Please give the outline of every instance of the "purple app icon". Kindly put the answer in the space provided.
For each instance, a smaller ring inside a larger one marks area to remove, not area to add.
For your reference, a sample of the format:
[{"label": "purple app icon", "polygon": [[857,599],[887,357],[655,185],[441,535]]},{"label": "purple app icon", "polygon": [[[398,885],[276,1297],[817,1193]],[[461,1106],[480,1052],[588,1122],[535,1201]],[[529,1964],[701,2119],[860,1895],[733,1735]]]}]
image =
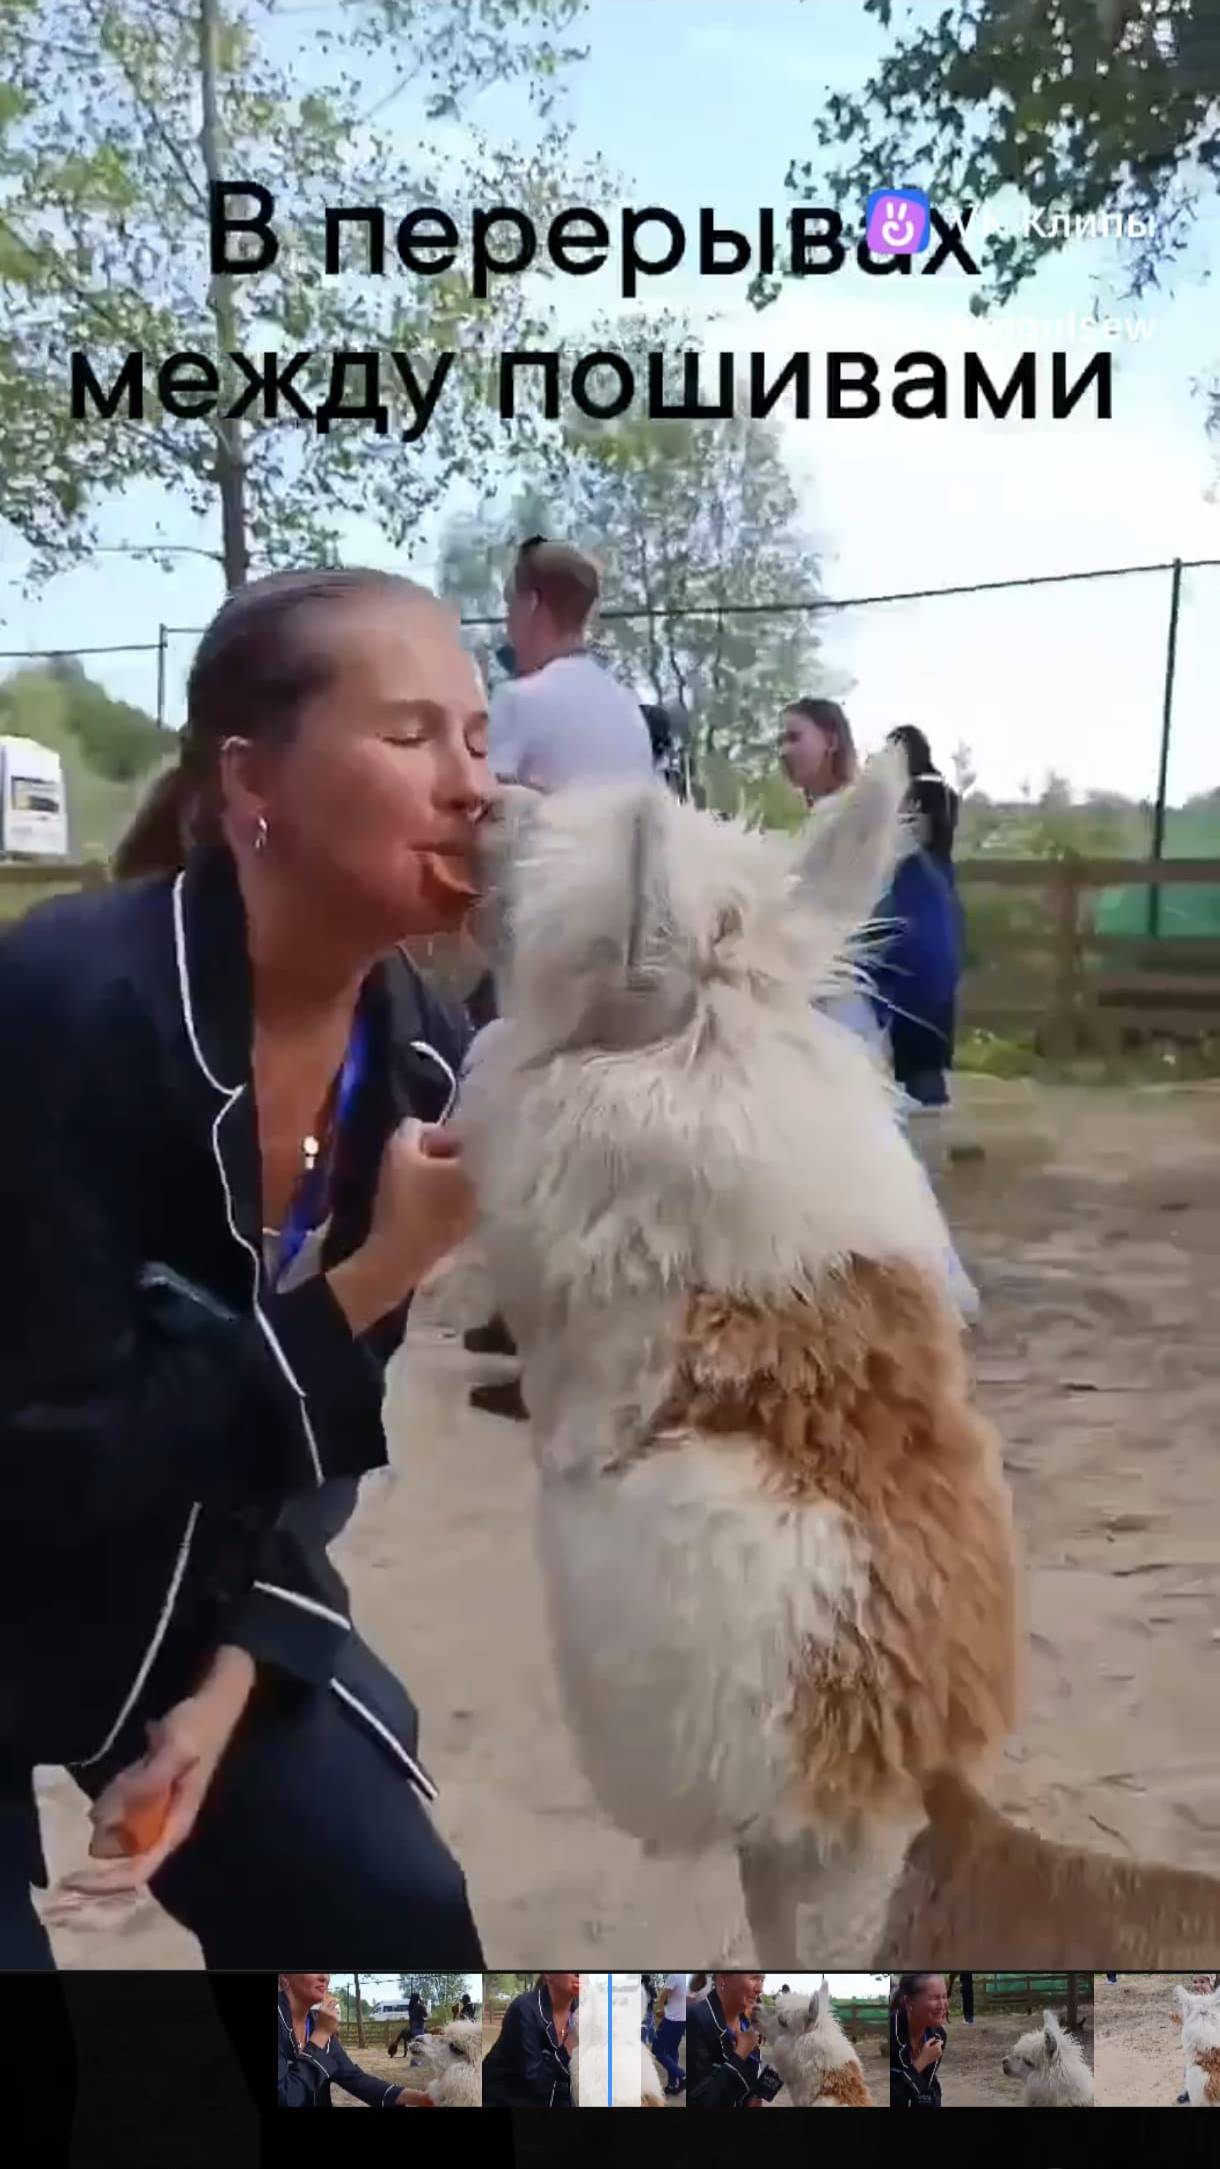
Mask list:
[{"label": "purple app icon", "polygon": [[919,188],[877,188],[869,194],[866,211],[866,246],[873,255],[913,255],[921,252],[927,247],[930,230],[930,205],[927,193]]}]

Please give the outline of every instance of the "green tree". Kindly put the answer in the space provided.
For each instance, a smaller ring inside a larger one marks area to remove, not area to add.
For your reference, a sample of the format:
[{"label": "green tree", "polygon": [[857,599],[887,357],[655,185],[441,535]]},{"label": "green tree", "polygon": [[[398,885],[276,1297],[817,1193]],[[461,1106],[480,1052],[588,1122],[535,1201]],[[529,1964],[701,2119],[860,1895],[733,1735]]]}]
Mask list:
[{"label": "green tree", "polygon": [[[406,545],[455,472],[490,471],[498,453],[529,441],[533,417],[506,429],[487,400],[489,354],[545,344],[546,330],[520,278],[494,278],[489,299],[475,298],[463,249],[453,270],[410,275],[394,261],[395,220],[411,207],[443,203],[462,224],[473,203],[507,202],[543,221],[582,184],[568,173],[567,138],[551,107],[558,78],[576,50],[561,43],[583,0],[354,0],[328,7],[276,6],[272,0],[4,0],[0,31],[0,513],[31,546],[40,572],[96,544],[99,507],[132,481],[157,484],[204,523],[202,549],[237,586],[251,569],[330,554],[343,515],[371,515],[395,547]],[[67,355],[85,351],[101,384],[113,382],[129,353],[142,352],[154,368],[176,352],[208,356],[221,372],[221,411],[249,387],[229,355],[308,352],[316,359],[295,381],[314,405],[325,393],[334,351],[403,352],[424,385],[443,351],[459,353],[424,439],[401,441],[405,401],[370,458],[370,424],[348,421],[321,435],[291,411],[276,422],[172,414],[151,395],[145,418],[69,420]],[[422,98],[429,121],[451,121],[491,85],[527,83],[539,109],[539,139],[524,149],[495,145],[475,131],[473,154],[459,164],[391,126],[391,106],[405,92]],[[275,197],[279,260],[260,274],[209,276],[208,182],[261,181]],[[390,264],[384,277],[369,275],[363,228],[347,229],[342,274],[326,276],[323,207],[361,204],[385,207]],[[167,557],[171,549],[160,527],[131,546]]]},{"label": "green tree", "polygon": [[0,734],[30,738],[57,751],[63,760],[71,852],[78,857],[108,858],[134,811],[146,776],[174,739],[160,732],[152,718],[125,703],[113,701],[103,688],[90,681],[72,659],[57,659],[51,665],[23,668],[0,683]]},{"label": "green tree", "polygon": [[452,2003],[459,2002],[466,1991],[466,1975],[459,1973],[440,1972],[426,1973],[415,1972],[401,1975],[398,1979],[399,1996],[405,2001],[415,1992],[421,1996],[431,2016],[447,2021],[452,2016]]},{"label": "green tree", "polygon": [[[907,21],[860,92],[831,95],[813,121],[817,156],[790,167],[788,186],[808,200],[863,205],[879,178],[918,180],[936,203],[978,206],[1008,188],[1019,190],[1034,212],[1112,213],[1148,227],[1124,255],[1130,292],[1153,286],[1182,251],[1202,205],[1220,175],[1220,26],[1216,0],[961,0],[934,17]],[[1043,259],[1065,245],[1044,221],[1032,233],[997,236],[986,246],[987,281],[970,302],[977,314],[1010,297]],[[864,10],[889,30],[895,12],[892,0],[864,0]],[[767,282],[756,285],[756,300],[769,300],[777,289]]]}]

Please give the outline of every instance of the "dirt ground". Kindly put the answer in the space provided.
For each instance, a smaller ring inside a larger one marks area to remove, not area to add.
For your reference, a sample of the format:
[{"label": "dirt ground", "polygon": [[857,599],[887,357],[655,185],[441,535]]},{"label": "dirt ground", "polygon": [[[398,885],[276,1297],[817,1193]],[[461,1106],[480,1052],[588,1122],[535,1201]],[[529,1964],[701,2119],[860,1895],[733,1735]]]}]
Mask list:
[{"label": "dirt ground", "polygon": [[1183,2089],[1184,2064],[1180,2030],[1171,2023],[1174,1983],[1190,1988],[1190,1975],[1120,1974],[1112,1985],[1100,1973],[1095,1980],[1096,2040],[1095,2076],[1098,2107],[1170,2107]]},{"label": "dirt ground", "polygon": [[[387,2082],[402,2086],[410,2084],[409,2069],[401,2051],[391,2058],[387,2049],[356,2046],[354,2027],[345,2031],[342,2039],[348,2054],[360,2069]],[[337,2108],[361,2108],[367,2106],[335,2084],[331,2090],[332,2105]]]},{"label": "dirt ground", "polygon": [[[1001,1767],[1000,1805],[1047,1836],[1140,1857],[1213,1868],[1220,1859],[1220,1742],[1213,1719],[1215,1661],[1220,1638],[1220,1533],[1215,1510],[1215,1416],[1220,1375],[1220,1090],[1215,1086],[1092,1090],[965,1078],[944,1139],[984,1153],[943,1169],[943,1197],[984,1304],[973,1342],[981,1402],[999,1424],[1027,1555],[1032,1652],[1029,1712]],[[603,1823],[576,1765],[558,1710],[531,1534],[533,1477],[527,1429],[467,1410],[466,1387],[506,1367],[465,1357],[457,1330],[481,1316],[482,1290],[457,1274],[418,1304],[407,1353],[392,1377],[389,1416],[396,1475],[367,1481],[357,1515],[336,1550],[364,1634],[404,1674],[423,1710],[423,1754],[441,1789],[438,1819],[465,1866],[486,1951],[500,1966],[527,1965],[559,1947],[585,1965],[631,1967],[646,1949],[680,1949],[691,1964],[747,1961],[735,1864],[726,1854],[677,1871]],[[101,1967],[198,1964],[195,1946],[147,1900],[125,1920],[85,1913],[55,1932],[60,1962]],[[84,1809],[68,1780],[48,1772],[42,1798],[52,1865],[63,1866],[85,1846]]]},{"label": "dirt ground", "polygon": [[[1022,2108],[1023,2082],[1004,2075],[1001,2060],[1024,2034],[1041,2025],[1041,2012],[976,2012],[974,2024],[968,2027],[956,2009],[948,2021],[949,2041],[940,2069],[943,2108],[993,2107]],[[1087,2013],[1081,2046],[1090,2065],[1094,2060],[1092,2028]]]}]

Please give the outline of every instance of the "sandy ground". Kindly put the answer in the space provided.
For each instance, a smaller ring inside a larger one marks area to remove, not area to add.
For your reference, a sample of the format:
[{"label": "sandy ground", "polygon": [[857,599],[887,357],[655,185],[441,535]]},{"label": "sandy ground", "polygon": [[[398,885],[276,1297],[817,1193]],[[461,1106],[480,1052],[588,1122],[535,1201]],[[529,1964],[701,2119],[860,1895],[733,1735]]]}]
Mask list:
[{"label": "sandy ground", "polygon": [[[984,1157],[944,1168],[944,1197],[985,1304],[973,1345],[982,1403],[1000,1425],[1027,1555],[1033,1644],[1029,1713],[1000,1770],[1001,1806],[1050,1837],[1200,1867],[1220,1865],[1220,1741],[1214,1723],[1214,1668],[1220,1636],[1220,1528],[1215,1505],[1215,1415],[1220,1377],[1220,1094],[1216,1087],[1133,1090],[1059,1089],[966,1079],[943,1143],[982,1144]],[[388,1411],[397,1476],[372,1480],[335,1555],[350,1581],[356,1618],[373,1645],[402,1670],[423,1710],[423,1753],[441,1787],[440,1822],[466,1868],[489,1961],[527,1967],[558,1947],[586,1965],[632,1967],[646,1949],[679,1950],[690,1966],[713,1963],[741,1917],[735,1863],[725,1854],[683,1870],[652,1860],[601,1820],[576,1765],[558,1710],[531,1536],[532,1471],[527,1429],[468,1411],[465,1387],[505,1368],[465,1357],[455,1330],[481,1315],[480,1291],[459,1275],[418,1305],[405,1362],[395,1368]],[[125,1921],[84,1915],[55,1933],[60,1961],[81,1966],[198,1964],[196,1947],[147,1900]],[[84,1848],[84,1808],[69,1781],[49,1773],[42,1795],[52,1865],[64,1865]]]},{"label": "sandy ground", "polygon": [[1120,1974],[1112,1985],[1100,1973],[1095,1980],[1096,2044],[1095,2072],[1098,2107],[1170,2107],[1183,2089],[1184,2066],[1180,2030],[1171,2023],[1174,1983],[1190,1989],[1190,1975]]}]

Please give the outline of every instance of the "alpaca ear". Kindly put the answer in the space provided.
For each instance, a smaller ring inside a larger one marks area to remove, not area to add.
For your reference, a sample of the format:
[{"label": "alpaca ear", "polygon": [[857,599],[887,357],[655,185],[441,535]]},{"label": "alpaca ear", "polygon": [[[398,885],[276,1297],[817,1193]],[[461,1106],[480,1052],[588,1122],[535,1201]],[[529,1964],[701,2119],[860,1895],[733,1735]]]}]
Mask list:
[{"label": "alpaca ear", "polygon": [[902,814],[910,784],[905,756],[900,748],[888,748],[869,762],[853,785],[820,802],[800,838],[796,858],[799,900],[833,923],[845,939],[870,919],[888,886],[895,869],[909,847],[910,829]]},{"label": "alpaca ear", "polygon": [[537,821],[543,801],[536,791],[512,783],[502,785],[477,830],[476,852],[483,894],[472,915],[469,930],[495,969],[504,970],[508,956],[511,906],[510,899],[512,868],[527,842],[530,828]]},{"label": "alpaca ear", "polygon": [[1048,2060],[1053,2060],[1059,2054],[1061,2043],[1060,2029],[1056,2015],[1049,2011],[1044,2011],[1044,2038]]},{"label": "alpaca ear", "polygon": [[827,1979],[824,1976],[814,2000],[813,2011],[816,2019],[820,2022],[830,2015],[830,1993]]}]

